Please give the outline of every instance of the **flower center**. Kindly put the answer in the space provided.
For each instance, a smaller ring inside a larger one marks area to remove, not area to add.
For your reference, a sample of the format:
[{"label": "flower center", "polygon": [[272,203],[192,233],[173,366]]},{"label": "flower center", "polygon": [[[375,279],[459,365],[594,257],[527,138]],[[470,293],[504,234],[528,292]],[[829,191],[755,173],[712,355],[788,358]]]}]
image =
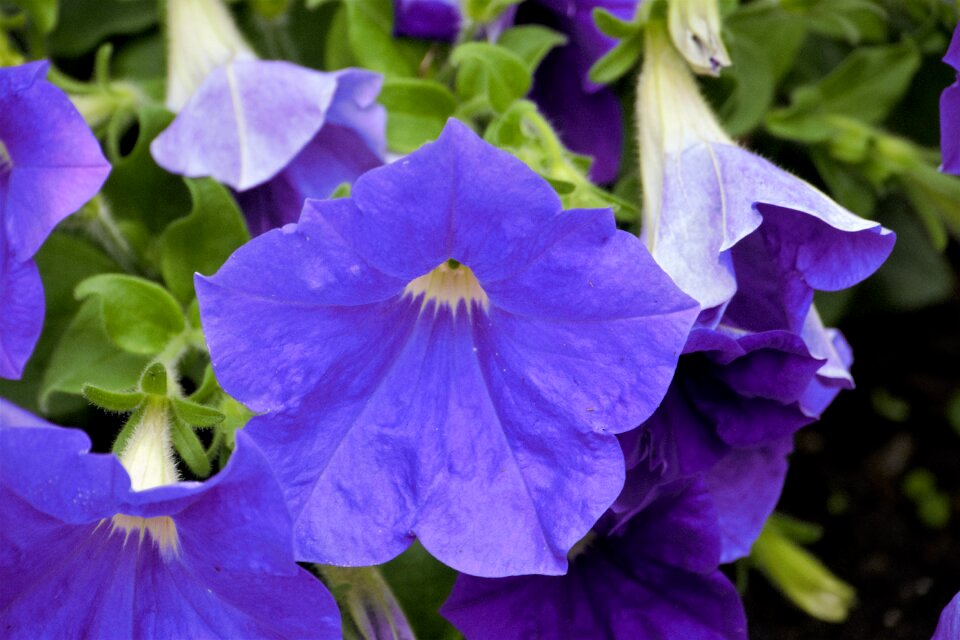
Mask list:
[{"label": "flower center", "polygon": [[123,532],[125,546],[130,537],[131,533],[137,532],[138,545],[142,545],[145,537],[148,533],[154,546],[158,548],[164,559],[168,560],[179,555],[179,540],[174,520],[168,516],[160,516],[147,518],[122,514],[112,516],[110,534],[119,531]]},{"label": "flower center", "polygon": [[470,268],[454,260],[450,259],[427,273],[413,280],[406,286],[404,293],[416,298],[423,295],[421,311],[427,307],[428,303],[434,302],[436,312],[442,304],[448,306],[455,316],[462,301],[469,314],[475,304],[485,310],[490,306],[488,297]]}]

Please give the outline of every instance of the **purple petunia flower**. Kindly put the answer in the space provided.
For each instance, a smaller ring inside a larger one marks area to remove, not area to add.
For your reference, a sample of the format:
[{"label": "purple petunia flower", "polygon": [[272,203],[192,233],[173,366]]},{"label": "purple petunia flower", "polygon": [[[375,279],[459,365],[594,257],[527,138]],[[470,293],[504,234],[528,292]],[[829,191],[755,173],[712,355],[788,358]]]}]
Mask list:
[{"label": "purple petunia flower", "polygon": [[741,304],[728,312],[737,317],[735,325],[754,330],[776,328],[799,331],[805,320],[814,289],[831,291],[849,287],[875,271],[891,252],[896,237],[877,223],[854,216],[809,184],[781,170],[760,157],[736,146],[727,136],[700,95],[687,65],[660,30],[652,29],[645,39],[646,53],[639,89],[641,165],[644,188],[643,237],[655,258],[684,291],[699,301],[706,314],[703,320],[716,322],[737,291],[746,290],[750,295],[740,297]]},{"label": "purple petunia flower", "polygon": [[[941,145],[942,151],[942,171],[960,175],[960,79],[952,85],[944,90],[941,96],[940,107]],[[960,24],[955,31],[950,45],[943,59],[948,64],[960,73]]]},{"label": "purple petunia flower", "polygon": [[[151,153],[158,164],[171,172],[189,177],[210,176],[242,193],[240,201],[254,234],[296,220],[306,197],[327,198],[341,182],[348,182],[381,163],[385,150],[385,109],[376,103],[383,76],[363,69],[346,69],[335,72],[321,72],[283,61],[260,61],[238,33],[226,9],[214,0],[172,0],[168,4],[171,56],[167,106],[179,112],[172,124],[151,143]],[[205,50],[192,40],[207,40]],[[190,40],[176,34],[180,32],[190,34]],[[197,24],[205,26],[197,33]]]},{"label": "purple petunia flower", "polygon": [[460,29],[461,17],[460,0],[394,0],[394,31],[397,35],[418,38],[438,40],[450,42],[456,39]]},{"label": "purple petunia flower", "polygon": [[614,640],[631,640],[639,638],[695,638],[699,640],[729,640],[746,638],[746,619],[735,587],[717,568],[721,549],[711,501],[702,486],[695,484],[680,491],[676,486],[618,530],[611,531],[606,521],[587,536],[572,555],[570,570],[565,576],[520,576],[493,580],[460,575],[441,613],[469,638],[480,640],[491,638],[503,639],[548,638],[556,639],[607,638]]},{"label": "purple petunia flower", "polygon": [[55,226],[96,194],[111,170],[96,140],[81,116],[63,92],[45,80],[49,63],[39,61],[0,70],[0,221],[0,377],[19,378],[38,338],[43,323],[44,307],[42,284],[32,258]]},{"label": "purple petunia flower", "polygon": [[943,610],[939,619],[938,625],[931,640],[956,640],[960,635],[960,593],[958,593]]},{"label": "purple petunia flower", "polygon": [[242,432],[237,435],[237,449],[226,469],[207,483],[182,483],[141,491],[131,491],[131,478],[115,456],[89,453],[90,441],[82,431],[52,426],[0,399],[0,521],[0,628],[0,634],[9,639],[48,637],[165,637],[216,638],[226,637],[325,638],[341,637],[337,605],[322,584],[294,563],[290,547],[290,519],[270,470],[256,446]]},{"label": "purple petunia flower", "polygon": [[641,423],[661,401],[697,308],[666,277],[635,238],[616,229],[610,210],[564,210],[551,186],[515,158],[485,143],[461,123],[451,119],[439,139],[392,165],[369,172],[357,181],[350,199],[308,202],[299,223],[265,234],[237,251],[214,277],[196,279],[201,313],[215,371],[227,392],[261,415],[247,427],[278,471],[295,515],[299,558],[332,564],[374,564],[395,557],[416,537],[439,559],[465,572],[487,576],[565,571],[567,553],[615,499],[623,482],[623,458],[613,435]]},{"label": "purple petunia flower", "polygon": [[640,428],[620,436],[628,467],[626,486],[614,507],[621,519],[628,519],[655,498],[662,486],[684,478],[703,476],[718,514],[723,542],[722,561],[727,562],[746,555],[780,496],[787,469],[786,456],[791,452],[792,433],[815,420],[826,405],[808,403],[811,390],[832,381],[821,374],[826,361],[813,355],[801,336],[787,331],[749,333],[722,327],[716,330],[694,329],[689,339],[670,390],[655,414]]}]

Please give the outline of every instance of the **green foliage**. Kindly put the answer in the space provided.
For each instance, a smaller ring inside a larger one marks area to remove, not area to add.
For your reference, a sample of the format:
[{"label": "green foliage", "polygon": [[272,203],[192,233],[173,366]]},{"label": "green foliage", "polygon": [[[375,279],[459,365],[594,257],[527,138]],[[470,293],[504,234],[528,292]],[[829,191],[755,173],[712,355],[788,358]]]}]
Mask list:
[{"label": "green foliage", "polygon": [[450,61],[457,69],[455,85],[458,96],[467,104],[466,109],[468,113],[476,113],[489,108],[498,113],[502,113],[529,91],[532,81],[532,75],[527,64],[517,55],[505,47],[483,42],[469,42],[456,47],[451,55]]},{"label": "green foliage", "polygon": [[387,141],[390,149],[402,153],[408,153],[416,149],[424,143],[437,138],[442,130],[448,118],[452,116],[457,106],[457,100],[445,85],[433,81],[414,78],[388,78],[384,83],[379,100],[388,111],[387,130]]},{"label": "green foliage", "polygon": [[847,116],[869,124],[877,124],[884,120],[891,110],[903,96],[919,66],[920,56],[916,46],[908,40],[898,44],[856,49],[832,72],[814,84],[801,86],[791,93],[791,106],[773,111],[766,118],[766,126],[774,135],[802,142],[814,143],[828,141],[837,132],[829,116]]},{"label": "green foliage", "polygon": [[89,299],[81,306],[79,311],[64,331],[50,356],[40,387],[39,406],[44,413],[50,412],[53,395],[58,393],[80,395],[85,385],[92,385],[108,389],[127,389],[136,385],[141,372],[148,361],[147,357],[125,351],[116,345],[106,333],[98,299]]},{"label": "green foliage", "polygon": [[482,23],[491,21],[498,17],[503,11],[512,6],[519,4],[522,0],[463,0],[463,9],[465,13],[472,21]]},{"label": "green foliage", "polygon": [[497,41],[498,45],[512,52],[525,64],[528,71],[532,74],[546,56],[553,48],[564,45],[568,40],[565,36],[551,29],[538,25],[523,25],[508,29],[501,34]]},{"label": "green foliage", "polygon": [[132,34],[143,31],[158,23],[158,3],[152,0],[66,0],[60,3],[60,14],[57,26],[50,35],[49,44],[51,52],[58,56],[75,57],[92,50],[108,36]]},{"label": "green foliage", "polygon": [[132,276],[117,274],[102,274],[84,280],[76,289],[78,299],[93,296],[99,300],[101,317],[106,334],[115,345],[132,354],[155,355],[159,354],[176,338],[184,332],[186,324],[182,309],[170,293],[155,283]]},{"label": "green foliage", "polygon": [[194,205],[189,215],[174,221],[164,230],[159,239],[160,270],[168,289],[182,302],[187,302],[194,297],[193,274],[212,275],[233,252],[250,238],[242,213],[228,190],[212,179],[186,180]]},{"label": "green foliage", "polygon": [[344,48],[344,41],[338,38],[327,46],[327,64],[331,69],[350,65],[343,63],[353,59],[358,65],[384,74],[389,77],[395,76],[406,77],[415,76],[430,46],[428,42],[393,38],[393,6],[391,0],[344,0],[335,17],[331,32],[344,34],[349,48]]}]

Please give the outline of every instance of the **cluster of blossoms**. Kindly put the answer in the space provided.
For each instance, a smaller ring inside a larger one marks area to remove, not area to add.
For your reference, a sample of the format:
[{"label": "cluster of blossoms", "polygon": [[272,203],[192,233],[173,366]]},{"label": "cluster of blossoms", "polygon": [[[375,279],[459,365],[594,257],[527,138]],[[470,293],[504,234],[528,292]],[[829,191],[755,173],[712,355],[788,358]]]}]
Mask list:
[{"label": "cluster of blossoms", "polygon": [[[879,268],[894,247],[894,233],[843,208],[817,189],[733,142],[700,95],[693,72],[713,73],[731,62],[719,39],[715,3],[691,3],[646,26],[636,112],[643,193],[643,231],[639,237],[618,229],[610,209],[566,209],[549,181],[454,118],[436,139],[386,165],[385,109],[376,102],[384,79],[365,68],[325,72],[256,56],[219,0],[166,0],[169,48],[166,107],[177,115],[149,147],[156,164],[176,175],[213,178],[232,188],[254,235],[211,276],[196,275],[196,298],[212,369],[223,391],[255,414],[236,435],[229,463],[208,481],[188,481],[174,458],[190,425],[209,424],[211,410],[185,396],[176,376],[177,358],[146,369],[138,388],[100,397],[101,406],[133,413],[111,454],[93,452],[84,432],[53,425],[0,398],[0,634],[4,637],[340,637],[340,613],[328,589],[297,562],[354,567],[388,562],[418,540],[434,557],[461,573],[441,613],[469,638],[745,638],[747,625],[739,595],[720,565],[746,557],[780,496],[795,431],[818,419],[840,390],[852,387],[850,349],[839,331],[825,327],[813,303],[813,293],[854,286]],[[65,94],[44,79],[46,63],[0,69],[0,376],[19,378],[42,327],[43,293],[33,256],[56,224],[97,194],[110,169],[93,136]],[[593,157],[592,180],[610,183],[620,170],[620,100],[587,73],[616,43],[592,21],[595,8],[629,20],[637,11],[637,0],[538,0],[504,12],[485,34],[492,39],[507,23],[547,22],[568,38],[539,68],[530,95],[562,132],[569,148]],[[397,28],[402,35],[451,40],[463,31],[457,2],[396,0]],[[944,119],[944,171],[959,170],[958,114]],[[959,110],[956,85],[943,94],[944,113]],[[945,615],[940,638],[955,637],[957,622]],[[706,29],[693,48],[682,25]],[[947,59],[960,68],[960,36],[956,36]],[[352,183],[349,197],[329,198],[343,182]]]}]

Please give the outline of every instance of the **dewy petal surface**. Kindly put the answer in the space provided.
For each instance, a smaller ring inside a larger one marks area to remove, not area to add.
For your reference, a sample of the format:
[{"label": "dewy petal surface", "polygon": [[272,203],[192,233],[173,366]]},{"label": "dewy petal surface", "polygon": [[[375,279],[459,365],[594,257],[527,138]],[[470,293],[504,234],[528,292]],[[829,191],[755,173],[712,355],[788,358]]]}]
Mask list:
[{"label": "dewy petal surface", "polygon": [[716,569],[719,555],[715,516],[702,488],[692,488],[677,496],[663,497],[633,519],[623,531],[611,534],[595,533],[582,552],[573,559],[567,576],[521,576],[493,580],[461,575],[441,613],[470,638],[493,639],[555,638],[559,640],[587,638],[608,638],[612,640],[632,640],[638,638],[692,638],[710,640],[746,638],[746,627],[742,605],[732,584]]},{"label": "dewy petal surface", "polygon": [[[298,224],[264,234],[239,250],[214,277],[197,279],[201,311],[215,369],[226,390],[262,415],[252,420],[248,430],[275,465],[295,516],[300,559],[352,565],[384,562],[403,550],[416,535],[443,562],[478,575],[563,572],[567,553],[611,503],[622,485],[623,461],[613,434],[633,427],[654,410],[666,388],[697,306],[674,287],[634,237],[616,230],[610,211],[563,211],[553,190],[515,158],[488,145],[453,120],[438,141],[392,165],[368,173],[357,181],[351,199],[308,203]],[[473,293],[437,293],[420,278],[440,266],[451,278],[474,278]]]},{"label": "dewy petal surface", "polygon": [[[319,582],[294,564],[290,547],[290,520],[271,472],[262,455],[243,433],[238,434],[236,453],[225,470],[206,483],[184,483],[138,493],[131,491],[127,474],[114,455],[88,454],[90,441],[82,431],[51,426],[0,399],[0,518],[17,526],[0,527],[0,628],[8,638],[65,637],[179,637],[202,638],[243,637],[339,637],[339,616],[334,601]],[[154,539],[155,531],[125,530],[118,522],[143,522],[142,518],[157,518],[172,530],[176,548],[166,547],[167,539]]]},{"label": "dewy petal surface", "polygon": [[319,72],[284,61],[245,60],[227,63],[213,70],[168,128],[151,143],[151,153],[159,165],[172,172],[189,177],[211,176],[241,191],[260,185],[277,174],[308,144],[322,127],[337,88],[336,74]]},{"label": "dewy petal surface", "polygon": [[49,63],[38,61],[19,66],[0,69],[0,167],[0,235],[5,236],[9,249],[21,263],[33,256],[56,225],[64,218],[78,209],[98,192],[111,169],[96,140],[79,113],[61,90],[44,79]]}]

